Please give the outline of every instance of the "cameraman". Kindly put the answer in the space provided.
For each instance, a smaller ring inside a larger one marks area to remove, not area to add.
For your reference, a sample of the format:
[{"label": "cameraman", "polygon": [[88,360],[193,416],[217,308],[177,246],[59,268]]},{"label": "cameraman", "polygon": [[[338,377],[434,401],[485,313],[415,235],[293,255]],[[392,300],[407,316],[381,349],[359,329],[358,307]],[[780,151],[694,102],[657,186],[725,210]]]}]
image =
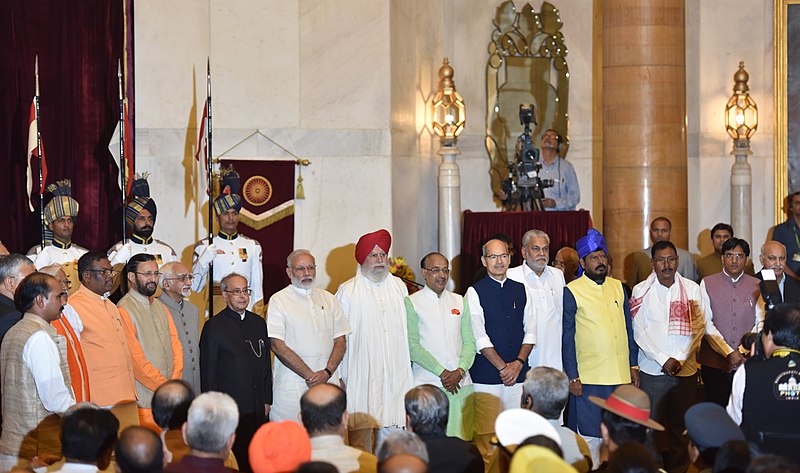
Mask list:
[{"label": "cameraman", "polygon": [[545,188],[542,203],[546,210],[557,210],[562,211],[575,210],[580,198],[580,190],[576,173],[572,164],[559,156],[559,148],[563,143],[563,139],[555,129],[549,129],[542,135],[540,147],[542,166],[539,176],[543,180],[552,179],[554,183],[553,187]]}]

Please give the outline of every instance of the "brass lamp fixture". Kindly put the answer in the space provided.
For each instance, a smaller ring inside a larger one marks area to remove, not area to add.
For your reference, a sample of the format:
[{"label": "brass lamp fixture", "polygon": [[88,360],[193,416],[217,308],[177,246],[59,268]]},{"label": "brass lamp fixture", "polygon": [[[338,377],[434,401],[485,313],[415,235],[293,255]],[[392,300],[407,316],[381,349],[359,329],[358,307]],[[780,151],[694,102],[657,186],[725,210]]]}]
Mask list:
[{"label": "brass lamp fixture", "polygon": [[439,71],[439,87],[432,104],[432,124],[434,132],[440,137],[442,146],[454,146],[457,140],[458,135],[463,131],[466,117],[466,108],[462,97],[457,91],[453,80],[454,70],[449,64],[448,58],[444,58],[442,66]]},{"label": "brass lamp fixture", "polygon": [[744,67],[744,62],[740,61],[738,70],[734,75],[734,81],[733,94],[726,105],[725,122],[726,129],[728,133],[734,140],[734,148],[741,148],[749,147],[749,140],[753,135],[757,129],[758,123],[758,111],[755,101],[750,97],[748,84],[749,76]]}]

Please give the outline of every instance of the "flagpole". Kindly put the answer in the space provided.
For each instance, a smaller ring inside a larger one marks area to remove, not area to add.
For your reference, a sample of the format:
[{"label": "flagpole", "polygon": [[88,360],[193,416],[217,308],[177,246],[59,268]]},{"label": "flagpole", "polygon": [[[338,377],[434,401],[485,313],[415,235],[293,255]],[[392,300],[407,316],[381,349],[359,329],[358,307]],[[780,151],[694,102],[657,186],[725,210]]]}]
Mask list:
[{"label": "flagpole", "polygon": [[42,157],[43,153],[41,141],[41,126],[39,100],[40,91],[39,82],[38,53],[35,58],[35,115],[37,127],[37,150],[39,165],[39,184],[40,200],[39,204],[40,210],[40,221],[41,243],[41,248],[44,249],[45,245],[45,232],[43,194],[43,180]]},{"label": "flagpole", "polygon": [[[209,227],[209,245],[213,245],[213,201],[214,197],[213,192],[212,157],[212,109],[211,86],[210,58],[207,58],[207,99],[206,148],[207,178],[207,185],[209,200],[208,211]],[[213,260],[209,265],[209,273],[208,279],[210,282],[209,299],[208,304],[209,316],[213,316],[214,275],[213,264]]]},{"label": "flagpole", "polygon": [[124,101],[122,77],[121,64],[121,60],[118,59],[118,79],[119,101],[119,139],[120,173],[122,197],[122,243],[126,244],[126,226],[125,217],[127,202],[127,178],[126,174],[127,168],[125,160],[124,146],[125,140],[125,124]]}]

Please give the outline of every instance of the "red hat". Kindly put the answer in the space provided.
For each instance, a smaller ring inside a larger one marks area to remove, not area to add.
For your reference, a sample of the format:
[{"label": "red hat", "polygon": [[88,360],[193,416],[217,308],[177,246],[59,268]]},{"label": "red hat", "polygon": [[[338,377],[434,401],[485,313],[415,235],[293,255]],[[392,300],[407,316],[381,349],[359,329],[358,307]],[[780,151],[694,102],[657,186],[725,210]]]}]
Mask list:
[{"label": "red hat", "polygon": [[287,420],[279,422],[269,422],[261,426],[254,435],[248,448],[250,465],[254,473],[267,473],[292,472],[301,464],[309,461],[311,457],[311,446],[309,437],[305,429],[297,422]]},{"label": "red hat", "polygon": [[372,251],[376,245],[384,251],[388,253],[391,246],[391,236],[388,231],[384,229],[379,229],[381,230],[366,234],[360,237],[356,245],[355,256],[357,261],[360,265],[363,264],[366,258]]}]

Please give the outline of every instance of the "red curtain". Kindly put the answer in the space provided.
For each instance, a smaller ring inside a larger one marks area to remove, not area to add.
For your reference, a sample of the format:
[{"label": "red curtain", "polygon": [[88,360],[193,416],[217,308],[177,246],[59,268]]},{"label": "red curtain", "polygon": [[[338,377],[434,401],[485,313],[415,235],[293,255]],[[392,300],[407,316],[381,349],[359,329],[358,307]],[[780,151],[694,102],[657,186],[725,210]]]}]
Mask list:
[{"label": "red curtain", "polygon": [[[5,222],[0,228],[0,238],[11,252],[23,252],[40,242],[39,206],[33,214],[28,210],[25,183],[28,124],[28,112],[35,89],[34,63],[37,53],[39,58],[41,134],[45,147],[48,169],[48,183],[67,178],[72,179],[74,196],[81,206],[73,237],[76,243],[91,249],[105,250],[121,238],[121,195],[116,183],[117,171],[107,147],[119,115],[117,77],[117,61],[123,57],[126,27],[129,33],[127,76],[133,78],[132,23],[132,0],[81,0],[76,2],[59,0],[1,0],[0,5],[0,168],[4,177],[4,185],[0,187],[0,199],[5,205]],[[34,192],[38,192],[38,177],[34,174]],[[126,86],[132,91],[133,84],[130,80]]]},{"label": "red curtain", "polygon": [[474,212],[467,210],[464,214],[464,226],[462,238],[461,269],[461,283],[464,290],[469,287],[477,270],[482,266],[480,259],[482,246],[489,237],[498,233],[502,233],[512,238],[517,252],[511,266],[519,265],[521,261],[520,249],[522,236],[527,230],[538,229],[546,232],[550,238],[550,262],[554,259],[556,252],[564,246],[574,247],[577,240],[585,236],[592,223],[589,211],[519,212]]}]

